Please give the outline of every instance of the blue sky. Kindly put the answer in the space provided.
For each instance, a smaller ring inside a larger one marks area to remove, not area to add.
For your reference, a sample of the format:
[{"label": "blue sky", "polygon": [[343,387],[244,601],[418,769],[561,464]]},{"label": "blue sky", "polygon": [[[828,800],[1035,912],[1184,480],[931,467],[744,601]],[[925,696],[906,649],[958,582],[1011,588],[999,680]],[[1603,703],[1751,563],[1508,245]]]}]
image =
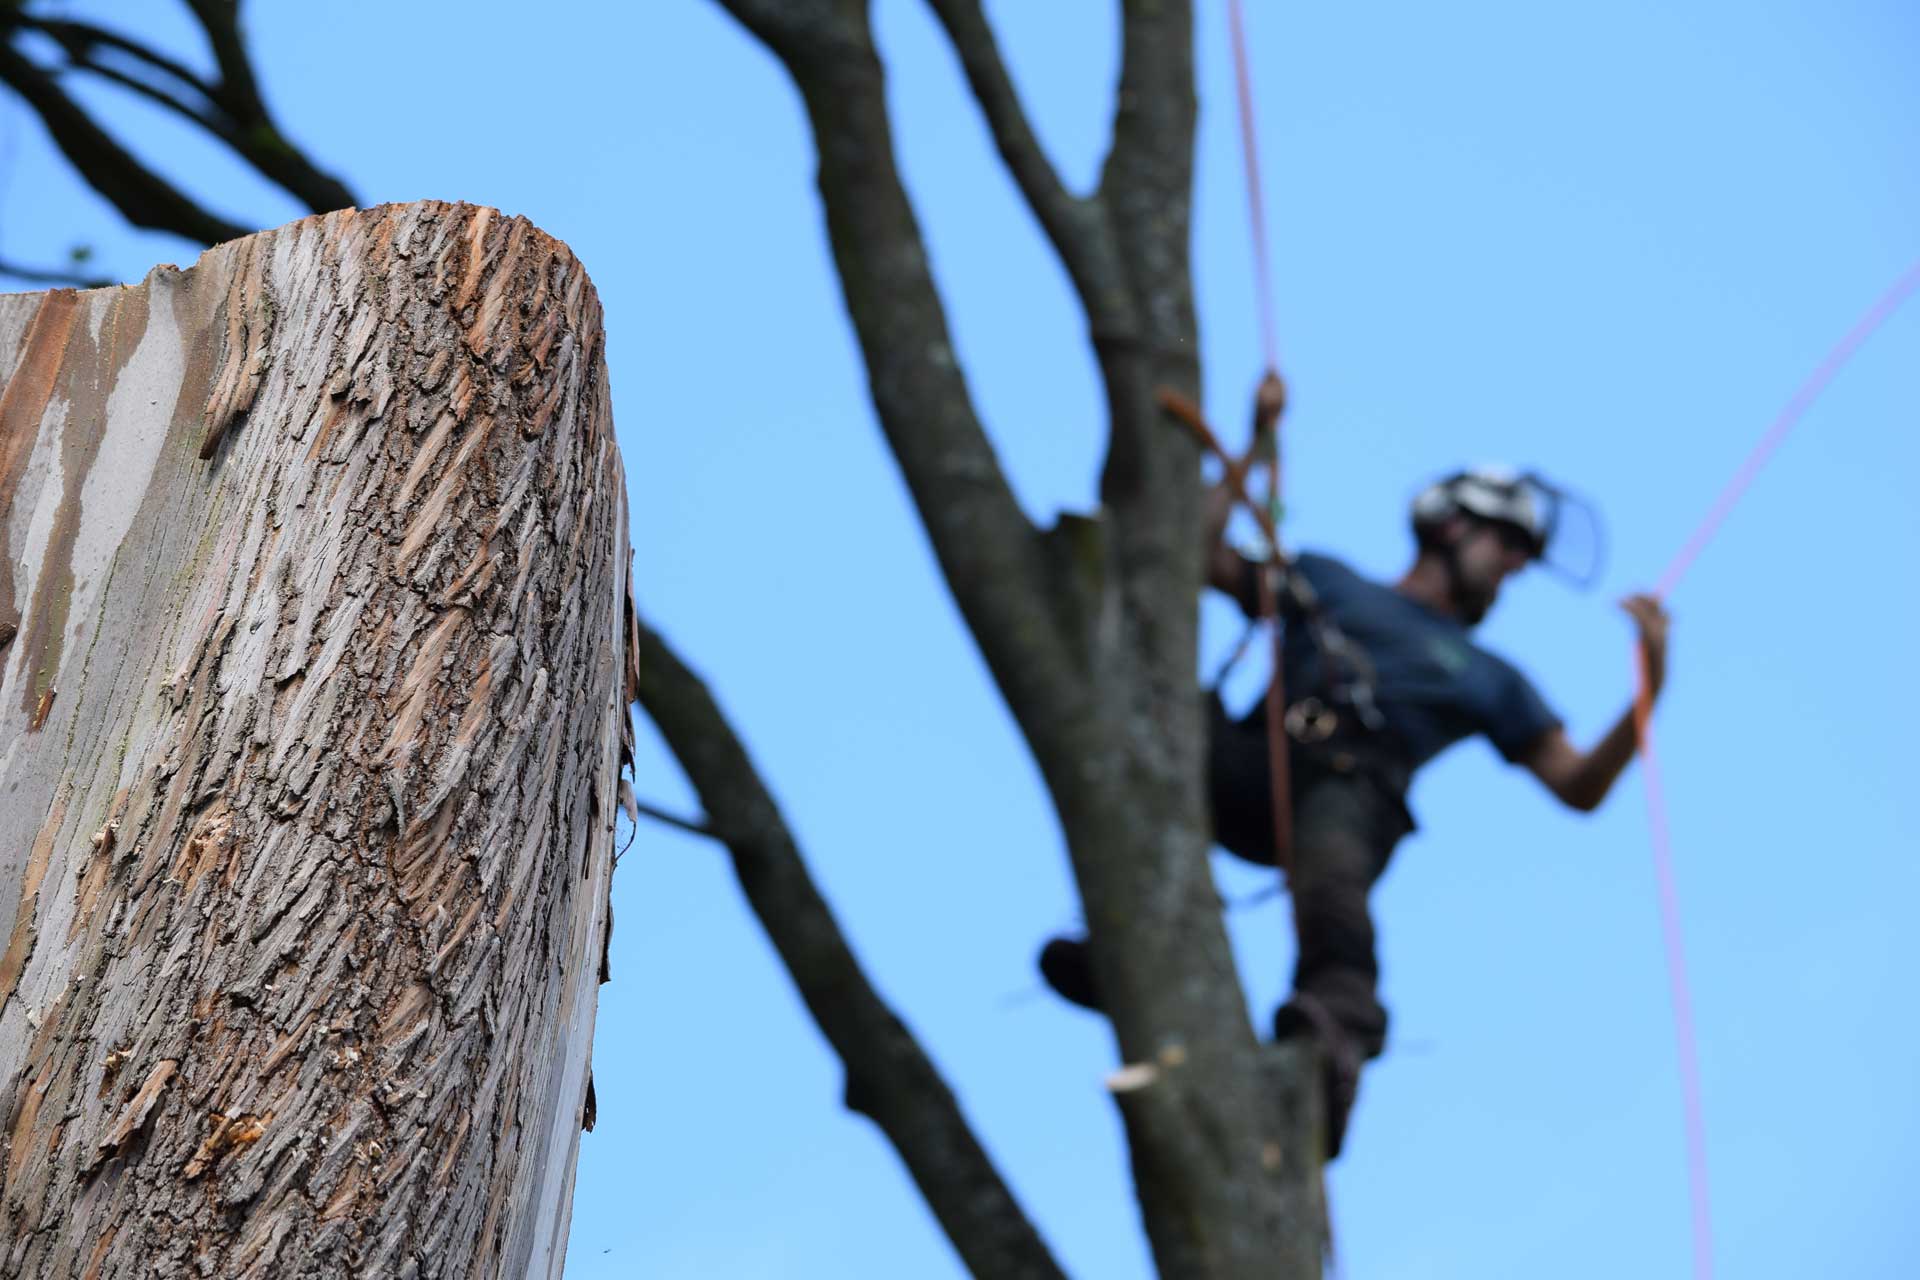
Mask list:
[{"label": "blue sky", "polygon": [[[1070,1272],[1126,1279],[1149,1271],[1103,1074],[1115,1064],[1105,1026],[1038,993],[1031,954],[1075,915],[1060,835],[1032,765],[948,597],[875,426],[827,255],[804,123],[783,72],[707,0],[531,8],[501,3],[252,7],[264,85],[287,130],[372,202],[432,197],[497,204],[570,242],[601,290],[644,610],[704,672],[755,752],[858,952],[928,1047]],[[1403,504],[1423,480],[1464,460],[1507,459],[1564,477],[1604,508],[1614,553],[1601,589],[1582,597],[1543,577],[1517,583],[1483,634],[1529,670],[1583,741],[1604,729],[1629,693],[1628,630],[1611,599],[1654,579],[1775,412],[1856,316],[1920,254],[1920,11],[1901,1],[1319,6],[1250,2],[1289,419],[1290,537],[1385,577],[1409,555]],[[1906,1277],[1920,1269],[1920,1034],[1911,1023],[1920,813],[1912,794],[1914,477],[1920,474],[1920,304],[1914,304],[1847,369],[1680,588],[1662,737],[1699,1030],[1722,1275]],[[1644,808],[1634,775],[1595,818],[1568,816],[1481,743],[1423,772],[1413,798],[1421,823],[1375,897],[1396,1043],[1369,1075],[1332,1194],[1348,1278],[1685,1276],[1690,1254],[1679,1093]],[[613,968],[596,1035],[599,1128],[583,1142],[569,1272],[575,1277],[945,1277],[959,1266],[876,1131],[838,1108],[840,1075],[709,844],[647,826],[618,870]],[[980,409],[1032,515],[1090,506],[1100,451],[1099,388],[1067,284],[1003,175],[936,27],[914,0],[878,2],[902,160]],[[1202,108],[1194,245],[1209,396],[1218,419],[1239,422],[1259,361],[1223,5],[1205,4],[1198,26]],[[1070,184],[1085,189],[1103,154],[1117,52],[1111,4],[990,4],[1037,128]],[[71,177],[22,108],[0,102],[0,257],[47,261],[83,241],[121,278],[195,254],[179,240],[131,231]],[[270,226],[299,211],[173,125],[104,92],[98,106],[230,217]],[[1282,995],[1290,945],[1279,902],[1231,916],[1254,1017]],[[687,788],[643,727],[640,794],[691,811]],[[71,11],[185,40],[167,5],[72,4]],[[1208,652],[1235,639],[1230,610],[1207,606]],[[1230,896],[1265,886],[1252,870],[1217,864]]]}]

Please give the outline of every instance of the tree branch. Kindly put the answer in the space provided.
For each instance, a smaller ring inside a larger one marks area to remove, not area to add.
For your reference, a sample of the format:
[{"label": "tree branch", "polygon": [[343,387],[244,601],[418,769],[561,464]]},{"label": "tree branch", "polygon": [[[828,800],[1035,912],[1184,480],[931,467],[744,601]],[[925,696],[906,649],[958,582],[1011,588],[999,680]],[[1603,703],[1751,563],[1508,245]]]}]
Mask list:
[{"label": "tree branch", "polygon": [[[313,212],[326,212],[358,203],[350,189],[293,146],[278,129],[261,98],[240,25],[238,0],[190,0],[189,6],[209,39],[221,77],[218,84],[209,84],[184,65],[116,32],[88,23],[13,14],[3,20],[19,28],[39,31],[59,43],[70,59],[69,69],[87,72],[132,91],[181,116],[220,141],[263,176],[291,194]],[[173,84],[159,83],[113,66],[94,56],[100,49],[122,54]],[[201,101],[191,102],[180,90]]]},{"label": "tree branch", "polygon": [[240,20],[241,0],[186,0],[187,5],[206,34],[222,79],[212,94],[237,119],[265,119],[267,115],[247,51]]},{"label": "tree branch", "polygon": [[13,19],[20,27],[38,31],[57,42],[76,60],[86,58],[94,47],[108,48],[126,54],[189,88],[211,103],[213,99],[213,89],[187,66],[162,55],[133,40],[93,24],[64,19],[54,19],[22,14]]},{"label": "tree branch", "polygon": [[1005,164],[1072,278],[1095,332],[1130,328],[1130,306],[1099,201],[1075,197],[1065,189],[1031,128],[979,0],[928,0],[959,56],[969,84]]},{"label": "tree branch", "polygon": [[839,48],[859,44],[858,33],[864,26],[864,0],[718,0],[737,20],[761,41],[791,70],[796,61],[816,61],[830,56]]},{"label": "tree branch", "polygon": [[180,116],[192,124],[237,149],[237,137],[233,125],[209,103],[205,108],[197,108],[156,85],[97,61],[87,55],[70,52],[68,65],[60,70],[83,71],[120,86]]},{"label": "tree branch", "polygon": [[896,1149],[957,1251],[975,1276],[1057,1280],[1061,1271],[971,1131],[951,1092],[910,1032],[874,990],[805,867],[800,851],[749,756],[704,685],[651,628],[639,623],[639,701],[661,731],[727,843],[742,888],[815,1020],[847,1068],[846,1104],[876,1121]]},{"label": "tree branch", "polygon": [[135,225],[175,233],[207,245],[249,235],[248,229],[210,213],[134,157],[94,123],[55,82],[51,75],[19,53],[10,43],[0,42],[0,82],[10,86],[39,116],[56,145],[89,184]]},{"label": "tree branch", "polygon": [[102,277],[96,277],[69,270],[27,267],[0,259],[0,277],[6,277],[34,284],[85,289],[110,288],[116,282]]},{"label": "tree branch", "polygon": [[1081,716],[1087,688],[1077,648],[1092,623],[1073,609],[1082,596],[1066,587],[1074,574],[1098,574],[1098,565],[1066,565],[1023,515],[980,423],[953,346],[920,231],[895,164],[883,73],[863,0],[720,0],[781,59],[799,89],[810,117],[820,161],[818,180],[839,278],[863,354],[878,420],[900,467],[953,594],[996,680],[1044,763],[1071,753],[1046,750],[1042,738],[1064,734]]},{"label": "tree branch", "polygon": [[342,181],[321,169],[287,139],[274,121],[260,92],[246,44],[240,18],[241,0],[186,0],[207,36],[222,78],[211,94],[215,102],[235,121],[235,137],[229,140],[234,149],[264,176],[290,193],[314,212],[327,212],[357,204],[357,198]]},{"label": "tree branch", "polygon": [[686,818],[644,801],[635,800],[634,805],[636,812],[663,824],[689,834],[717,840],[721,838],[720,833],[707,823]]},{"label": "tree branch", "polygon": [[[1163,382],[1196,396],[1200,356],[1189,266],[1193,141],[1197,116],[1192,47],[1192,17],[1189,0],[1125,0],[1122,22],[1122,69],[1109,152],[1098,194],[1112,221],[1122,260],[1127,264],[1140,323],[1134,342],[1102,346],[1102,363],[1115,413],[1108,463],[1103,473],[1103,495],[1119,509],[1141,501],[1154,508],[1169,500],[1196,513],[1194,471],[1198,455],[1192,442],[1169,428],[1155,406],[1154,388]],[[1192,519],[1181,519],[1183,537]]]}]

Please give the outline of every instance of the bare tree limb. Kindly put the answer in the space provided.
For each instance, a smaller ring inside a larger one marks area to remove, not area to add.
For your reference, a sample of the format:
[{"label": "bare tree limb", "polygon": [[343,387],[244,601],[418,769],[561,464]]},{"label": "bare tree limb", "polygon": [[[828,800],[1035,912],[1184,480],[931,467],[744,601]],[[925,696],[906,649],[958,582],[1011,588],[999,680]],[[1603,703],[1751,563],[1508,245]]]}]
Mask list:
[{"label": "bare tree limb", "polygon": [[1035,745],[1042,761],[1070,756],[1066,737],[1084,717],[1085,680],[1078,650],[1091,623],[1076,611],[1075,577],[1098,576],[1096,539],[1080,544],[1081,559],[1068,564],[1029,524],[999,466],[960,369],[918,225],[895,164],[882,67],[862,0],[722,0],[726,7],[778,55],[803,96],[821,160],[818,180],[838,275],[863,354],[879,423],[908,485],[950,588],[1004,695],[1015,708],[1030,740],[1052,738],[1060,750]]},{"label": "bare tree limb", "polygon": [[1075,197],[1063,186],[1032,129],[979,0],[928,0],[959,56],[970,87],[991,131],[999,154],[1072,278],[1095,331],[1130,328],[1130,305],[1099,201]]},{"label": "bare tree limb", "polygon": [[356,197],[342,181],[319,167],[285,138],[273,119],[260,92],[240,22],[241,0],[186,0],[208,38],[220,73],[220,83],[213,88],[212,97],[237,125],[232,147],[264,176],[294,196],[316,213],[356,205]]},{"label": "bare tree limb", "polygon": [[109,288],[114,282],[102,277],[89,276],[80,272],[54,268],[40,268],[23,266],[0,259],[0,276],[34,284],[85,289]]},{"label": "bare tree limb", "polygon": [[1122,67],[1110,148],[1098,190],[1130,274],[1140,322],[1131,342],[1104,345],[1100,351],[1115,415],[1102,496],[1123,511],[1141,502],[1158,511],[1167,502],[1184,512],[1176,521],[1183,537],[1197,515],[1196,447],[1168,426],[1155,405],[1153,387],[1165,382],[1196,396],[1199,365],[1197,324],[1190,279],[1190,200],[1197,107],[1192,52],[1192,18],[1189,0],[1126,0],[1122,20]]},{"label": "bare tree limb", "polygon": [[233,146],[235,134],[232,123],[210,106],[199,109],[159,86],[100,62],[88,55],[70,53],[68,62],[62,71],[82,71],[118,85],[180,116],[193,125]]},{"label": "bare tree limb", "polygon": [[865,23],[865,0],[718,0],[745,27],[758,38],[790,69],[795,61],[815,62],[832,55],[839,49],[858,46]]},{"label": "bare tree limb", "polygon": [[240,19],[241,0],[186,0],[187,5],[206,34],[222,78],[213,95],[237,119],[267,119],[268,114],[260,94],[246,47]]},{"label": "bare tree limb", "polygon": [[211,104],[214,90],[194,72],[179,61],[168,58],[129,38],[93,24],[66,19],[45,18],[23,13],[15,19],[20,27],[41,32],[57,42],[75,59],[86,58],[94,47],[110,49],[127,55],[192,90]]},{"label": "bare tree limb", "polygon": [[639,623],[639,698],[724,835],[741,886],[816,1022],[847,1068],[846,1105],[876,1122],[895,1147],[958,1253],[975,1276],[1055,1280],[1063,1274],[977,1141],[950,1090],[909,1030],[876,993],[806,869],[800,850],[744,747],[705,687],[654,631]]},{"label": "bare tree limb", "polygon": [[[58,72],[82,71],[120,86],[168,110],[233,147],[239,147],[238,132],[233,120],[215,102],[215,90],[185,65],[168,58],[127,37],[90,23],[22,14],[13,20],[19,29],[39,32],[60,45],[68,61]],[[101,53],[121,55],[149,73],[158,73],[160,83],[120,69],[97,56]],[[189,101],[182,91],[198,101]]]},{"label": "bare tree limb", "polygon": [[122,87],[179,116],[221,142],[253,168],[317,213],[357,204],[354,193],[288,142],[271,118],[260,95],[239,22],[237,0],[192,0],[190,6],[214,50],[221,80],[212,85],[183,64],[121,34],[90,23],[40,17],[17,11],[0,14],[0,28],[35,31],[57,42],[69,60],[64,68],[41,68],[10,47],[11,66],[0,75],[42,118],[65,154],[86,179],[135,224],[169,230],[208,243],[245,233],[228,223],[219,234],[211,234],[219,221],[146,169],[103,131],[58,87],[59,72],[82,72]]},{"label": "bare tree limb", "polygon": [[708,823],[686,818],[644,801],[635,800],[635,808],[638,813],[663,824],[689,834],[717,840],[721,839],[721,833]]},{"label": "bare tree limb", "polygon": [[0,81],[15,91],[39,116],[55,144],[89,184],[135,225],[175,233],[207,245],[249,235],[249,229],[214,215],[136,159],[105,132],[59,87],[52,75],[23,56],[10,43],[0,42]]}]

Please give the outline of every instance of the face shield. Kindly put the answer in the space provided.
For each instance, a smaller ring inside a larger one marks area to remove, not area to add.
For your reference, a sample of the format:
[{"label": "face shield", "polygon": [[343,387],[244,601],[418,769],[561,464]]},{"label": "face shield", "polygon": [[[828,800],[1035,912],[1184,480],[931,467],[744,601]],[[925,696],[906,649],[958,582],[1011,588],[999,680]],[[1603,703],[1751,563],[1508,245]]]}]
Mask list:
[{"label": "face shield", "polygon": [[1604,533],[1596,508],[1586,499],[1534,472],[1529,472],[1518,478],[1518,484],[1534,514],[1533,526],[1538,546],[1536,558],[1545,568],[1580,590],[1590,589],[1598,582],[1604,567]]},{"label": "face shield", "polygon": [[1515,532],[1532,552],[1532,558],[1572,585],[1585,590],[1597,582],[1604,564],[1603,529],[1593,504],[1536,472],[1521,473],[1498,467],[1483,467],[1459,473],[1430,487],[1416,499],[1413,510],[1416,533],[1434,528],[1451,516],[1466,515]]}]

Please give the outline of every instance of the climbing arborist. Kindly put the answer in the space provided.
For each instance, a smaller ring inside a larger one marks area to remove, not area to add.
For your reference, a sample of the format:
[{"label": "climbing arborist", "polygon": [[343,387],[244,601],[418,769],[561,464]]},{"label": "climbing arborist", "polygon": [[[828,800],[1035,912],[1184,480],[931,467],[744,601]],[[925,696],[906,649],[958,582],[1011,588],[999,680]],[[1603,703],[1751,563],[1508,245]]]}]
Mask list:
[{"label": "climbing arborist", "polygon": [[[1550,554],[1570,498],[1538,476],[1481,467],[1447,476],[1416,496],[1410,513],[1417,551],[1409,570],[1393,585],[1370,581],[1330,555],[1301,554],[1282,567],[1243,556],[1224,539],[1234,497],[1224,481],[1208,495],[1207,580],[1254,618],[1260,613],[1260,574],[1271,573],[1285,626],[1282,650],[1292,821],[1290,856],[1277,860],[1269,734],[1264,700],[1238,721],[1212,696],[1208,780],[1216,843],[1249,861],[1287,866],[1299,945],[1292,996],[1274,1014],[1274,1036],[1316,1035],[1328,1066],[1328,1157],[1338,1152],[1363,1060],[1381,1054],[1389,1020],[1376,995],[1378,967],[1368,896],[1398,841],[1415,827],[1404,798],[1413,773],[1453,743],[1479,733],[1571,808],[1589,812],[1601,803],[1634,754],[1636,734],[1631,705],[1592,749],[1580,750],[1525,674],[1471,638],[1509,579]],[[1083,939],[1056,938],[1043,950],[1040,967],[1054,989],[1077,1004],[1098,1008]],[[1620,602],[1637,629],[1652,693],[1664,683],[1668,617],[1654,596],[1633,595]],[[1256,401],[1256,421],[1277,419],[1283,389],[1271,378]]]}]

